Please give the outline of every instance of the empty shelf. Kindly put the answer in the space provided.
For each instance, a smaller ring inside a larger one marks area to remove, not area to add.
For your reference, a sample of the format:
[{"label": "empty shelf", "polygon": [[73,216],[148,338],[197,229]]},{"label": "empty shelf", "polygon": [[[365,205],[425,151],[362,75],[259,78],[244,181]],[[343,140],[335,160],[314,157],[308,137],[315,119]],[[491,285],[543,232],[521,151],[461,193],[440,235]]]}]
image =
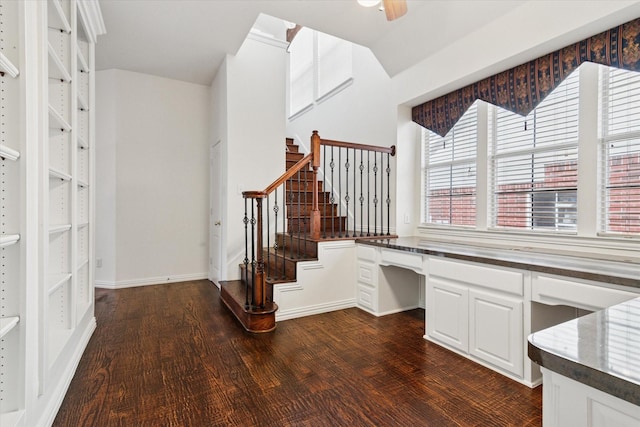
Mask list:
[{"label": "empty shelf", "polygon": [[12,245],[16,243],[20,240],[20,235],[18,234],[8,234],[6,235],[0,235],[0,247],[4,247]]},{"label": "empty shelf", "polygon": [[10,75],[10,76],[14,78],[18,76],[19,75],[19,71],[17,67],[0,51],[0,72],[6,73]]},{"label": "empty shelf", "polygon": [[60,179],[64,181],[68,181],[72,180],[70,175],[56,169],[52,168],[49,169],[49,174],[50,178],[56,179]]},{"label": "empty shelf", "polygon": [[90,185],[88,183],[82,180],[77,180],[77,183],[78,187],[82,188],[86,188]]},{"label": "empty shelf", "polygon": [[18,159],[20,157],[20,153],[4,145],[0,144],[0,158],[14,161]]},{"label": "empty shelf", "polygon": [[67,123],[61,115],[49,104],[49,128],[54,129],[59,129],[64,132],[65,131],[71,131],[71,125]]},{"label": "empty shelf", "polygon": [[72,275],[68,273],[66,274],[58,274],[50,276],[49,285],[49,295],[53,294],[56,290],[57,290],[65,283],[70,280]]},{"label": "empty shelf", "polygon": [[49,78],[60,80],[67,82],[71,82],[71,76],[67,70],[67,68],[57,54],[55,50],[49,42],[48,48],[49,66]]},{"label": "empty shelf", "polygon": [[65,32],[70,33],[71,31],[71,27],[59,0],[50,0],[48,10],[48,27],[65,31]]},{"label": "empty shelf", "polygon": [[18,316],[14,316],[12,317],[8,317],[0,318],[0,338],[4,337],[7,334],[17,325],[19,321],[19,317]]},{"label": "empty shelf", "polygon": [[79,229],[83,228],[88,226],[90,224],[87,222],[82,222],[78,224],[77,227]]},{"label": "empty shelf", "polygon": [[71,229],[71,224],[60,224],[58,225],[51,225],[49,228],[49,233],[52,234],[61,233],[67,231]]}]

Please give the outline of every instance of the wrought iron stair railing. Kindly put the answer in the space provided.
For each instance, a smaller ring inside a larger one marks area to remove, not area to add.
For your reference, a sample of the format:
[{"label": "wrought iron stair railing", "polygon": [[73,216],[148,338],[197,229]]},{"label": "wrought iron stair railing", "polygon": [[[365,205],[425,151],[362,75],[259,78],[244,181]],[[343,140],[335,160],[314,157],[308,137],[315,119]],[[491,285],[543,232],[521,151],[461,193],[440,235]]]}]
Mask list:
[{"label": "wrought iron stair railing", "polygon": [[391,159],[395,154],[395,146],[383,147],[322,139],[315,130],[311,136],[310,153],[306,155],[291,155],[298,162],[288,161],[288,170],[262,191],[244,191],[245,213],[243,220],[245,236],[245,254],[241,268],[241,278],[245,284],[244,311],[262,311],[273,303],[273,283],[295,281],[296,262],[303,260],[314,259],[317,254],[317,242],[325,240],[390,237],[392,233],[393,201],[392,193],[393,163]]}]

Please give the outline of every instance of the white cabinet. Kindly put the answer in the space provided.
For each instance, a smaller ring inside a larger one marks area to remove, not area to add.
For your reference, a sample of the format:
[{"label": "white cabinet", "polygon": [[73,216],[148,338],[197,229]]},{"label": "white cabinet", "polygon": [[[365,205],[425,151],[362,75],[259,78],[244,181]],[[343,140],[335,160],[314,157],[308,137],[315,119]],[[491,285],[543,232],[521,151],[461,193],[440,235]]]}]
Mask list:
[{"label": "white cabinet", "polygon": [[429,262],[429,274],[427,280],[427,315],[426,330],[427,338],[435,341],[509,374],[522,378],[524,370],[524,331],[523,327],[524,287],[524,276],[523,272],[480,264],[430,257]]},{"label": "white cabinet", "polygon": [[469,354],[514,374],[521,377],[523,373],[523,343],[524,339],[523,332],[523,300],[518,298],[471,289],[469,293]]},{"label": "white cabinet", "polygon": [[468,307],[469,295],[469,290],[467,286],[462,286],[433,277],[428,280],[427,292],[426,329],[428,336],[463,352],[468,352],[469,336],[469,311]]},{"label": "white cabinet", "polygon": [[580,427],[584,426],[599,427],[613,426],[618,427],[637,427],[640,423],[640,407],[591,387],[563,376],[555,372],[542,368],[544,380],[543,395],[543,426],[548,427]]}]

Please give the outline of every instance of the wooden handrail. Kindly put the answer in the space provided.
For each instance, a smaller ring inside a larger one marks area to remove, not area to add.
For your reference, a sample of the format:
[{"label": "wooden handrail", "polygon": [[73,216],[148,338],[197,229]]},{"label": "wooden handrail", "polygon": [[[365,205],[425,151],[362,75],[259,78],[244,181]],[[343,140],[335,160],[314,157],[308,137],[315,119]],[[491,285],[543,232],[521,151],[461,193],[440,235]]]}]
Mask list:
[{"label": "wooden handrail", "polygon": [[311,163],[314,154],[309,154],[299,161],[291,168],[278,178],[263,191],[245,191],[242,193],[244,198],[251,198],[255,199],[260,198],[265,198],[286,181],[291,178],[302,169],[302,168]]},{"label": "wooden handrail", "polygon": [[371,151],[385,153],[395,156],[396,149],[395,145],[388,147],[384,147],[369,145],[347,142],[321,139],[321,145],[332,146],[344,148],[349,148],[361,150]]}]

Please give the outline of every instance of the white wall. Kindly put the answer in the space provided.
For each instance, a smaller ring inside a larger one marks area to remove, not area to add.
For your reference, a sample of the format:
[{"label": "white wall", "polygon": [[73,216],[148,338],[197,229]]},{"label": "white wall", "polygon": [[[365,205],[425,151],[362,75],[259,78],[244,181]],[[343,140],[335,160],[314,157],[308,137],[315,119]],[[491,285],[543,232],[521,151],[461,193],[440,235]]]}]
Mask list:
[{"label": "white wall", "polygon": [[208,264],[208,229],[209,87],[120,70],[109,70],[96,73],[97,101],[96,143],[97,147],[96,190],[96,258],[102,259],[103,267],[96,270],[96,284],[111,287],[121,287],[200,278],[205,278]]},{"label": "white wall", "polygon": [[287,136],[295,138],[308,146],[313,129],[318,130],[321,138],[381,146],[390,146],[396,144],[396,109],[394,102],[391,80],[370,50],[358,45],[353,45],[353,83],[337,94],[314,107],[305,113],[287,122]]},{"label": "white wall", "polygon": [[101,259],[102,267],[95,269],[95,281],[102,284],[113,284],[116,280],[116,154],[117,129],[116,125],[117,99],[116,86],[117,70],[107,70],[96,73],[96,139],[95,156],[96,178],[95,186],[96,204],[96,225],[95,234],[97,259]]},{"label": "white wall", "polygon": [[219,140],[223,143],[222,154],[226,169],[223,173],[225,179],[221,203],[223,207],[223,264],[220,278],[230,280],[240,278],[239,264],[244,257],[244,206],[243,191],[263,190],[285,171],[285,76],[286,52],[283,47],[247,39],[235,56],[228,55],[212,84],[211,93],[220,96],[220,100],[212,100],[217,107],[212,118],[218,129],[212,129],[212,140]]}]

